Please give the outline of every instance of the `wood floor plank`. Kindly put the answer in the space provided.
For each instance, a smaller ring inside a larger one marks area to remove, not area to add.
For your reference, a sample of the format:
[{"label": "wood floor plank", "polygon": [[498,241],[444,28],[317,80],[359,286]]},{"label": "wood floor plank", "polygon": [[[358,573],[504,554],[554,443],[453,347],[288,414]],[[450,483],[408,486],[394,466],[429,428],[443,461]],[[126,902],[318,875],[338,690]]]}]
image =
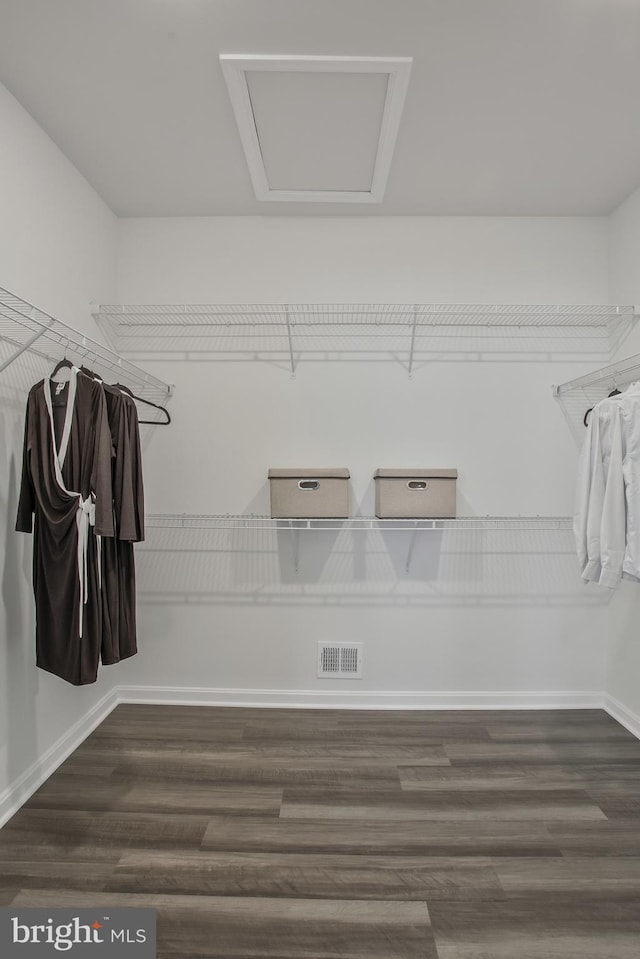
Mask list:
[{"label": "wood floor plank", "polygon": [[[506,722],[524,727],[532,725],[545,725],[550,727],[563,725],[569,721],[579,723],[595,722],[603,727],[616,722],[605,710],[597,708],[585,709],[515,709],[511,710],[482,709],[374,710],[327,710],[340,722],[351,725],[359,723],[378,722],[388,725],[413,721],[428,725],[454,724],[471,725],[477,724],[486,725]],[[272,710],[276,722],[278,710]],[[289,711],[280,711],[281,714],[289,715]],[[320,712],[320,719],[323,711],[316,711],[316,717]]]},{"label": "wood floor plank", "polygon": [[209,726],[194,722],[189,724],[181,723],[166,729],[156,722],[147,721],[134,723],[120,724],[113,723],[105,729],[98,728],[95,734],[94,741],[118,739],[126,735],[149,741],[189,743],[232,742],[241,742],[243,737],[243,730],[241,726]]},{"label": "wood floor plank", "polygon": [[470,724],[467,718],[467,724],[428,724],[421,722],[390,723],[382,720],[377,723],[370,721],[361,724],[342,722],[327,729],[324,724],[294,726],[289,723],[278,725],[248,724],[244,733],[244,741],[248,743],[291,742],[322,743],[328,738],[338,743],[342,742],[358,744],[388,745],[403,744],[439,745],[445,742],[491,741],[486,728],[479,724]]},{"label": "wood floor plank", "polygon": [[44,783],[22,808],[23,813],[32,809],[63,809],[100,810],[109,811],[122,797],[126,793],[127,787],[109,777],[99,777],[91,778],[75,777],[75,782],[66,775],[56,774]]},{"label": "wood floor plank", "polygon": [[498,763],[494,766],[486,763],[471,766],[459,765],[447,767],[424,767],[399,764],[398,769],[402,790],[460,789],[465,791],[472,790],[543,790],[547,789],[556,790],[561,787],[587,789],[589,785],[589,778],[582,774],[582,769],[558,764],[544,764],[518,765],[514,763]]},{"label": "wood floor plank", "polygon": [[608,781],[597,781],[589,783],[587,787],[590,795],[598,802],[614,799],[637,799],[640,791],[638,782],[630,781],[610,780]]},{"label": "wood floor plank", "polygon": [[485,743],[456,743],[448,744],[445,749],[446,755],[454,765],[513,763],[521,765],[525,763],[529,765],[540,764],[562,763],[562,759],[553,743],[509,743],[496,742],[492,741]]},{"label": "wood floor plank", "polygon": [[410,765],[450,765],[442,744],[434,745],[395,743],[382,743],[282,742],[278,741],[261,744],[231,743],[160,742],[141,739],[104,738],[87,740],[74,754],[74,767],[89,766],[97,769],[109,763],[111,769],[124,761],[132,762],[157,761],[194,763],[215,765],[219,763],[242,766],[252,763],[256,765],[294,765],[301,762],[320,767],[328,766],[337,761],[367,767],[404,763]]},{"label": "wood floor plank", "polygon": [[92,890],[101,891],[108,888],[108,883],[116,864],[107,862],[85,861],[33,860],[3,858],[0,864],[2,875],[2,881],[21,889],[32,887],[58,889],[62,887],[69,890]]},{"label": "wood floor plank", "polygon": [[178,765],[186,770],[192,766],[205,773],[207,768],[220,766],[238,769],[240,774],[244,769],[308,768],[321,770],[339,766],[346,774],[352,769],[365,776],[368,770],[379,769],[371,775],[389,775],[383,771],[402,763],[413,765],[451,765],[443,747],[399,744],[378,746],[347,743],[338,745],[327,743],[270,743],[262,745],[173,743],[148,742],[144,740],[102,739],[86,741],[75,755],[75,769],[84,764],[94,766],[108,765],[112,772],[115,767],[129,766],[134,770],[143,769],[150,764],[172,770]]},{"label": "wood floor plank", "polygon": [[560,893],[566,895],[574,895],[579,898],[585,895],[610,899],[618,897],[633,897],[640,902],[640,857],[616,858],[610,859],[599,856],[583,856],[569,859],[559,858],[553,860],[529,858],[524,859],[510,858],[495,859],[494,866],[501,885],[511,898],[518,896],[552,898]]},{"label": "wood floor plank", "polygon": [[90,843],[98,847],[104,846],[118,848],[138,847],[159,848],[199,848],[208,823],[208,817],[194,815],[140,814],[58,809],[54,811],[31,808],[23,808],[7,823],[0,834],[0,846],[4,841],[15,842],[21,839],[28,844],[86,845]]},{"label": "wood floor plank", "polygon": [[[547,823],[547,830],[564,857],[599,855],[604,858],[613,857],[640,856],[640,824],[637,819],[608,819],[602,822]],[[209,831],[209,826],[205,838],[205,842]]]},{"label": "wood floor plank", "polygon": [[269,721],[264,708],[218,706],[214,705],[208,706],[204,709],[198,705],[179,704],[168,706],[162,703],[121,703],[109,715],[101,725],[108,723],[147,719],[166,724],[167,720],[167,710],[170,709],[171,723],[174,726],[184,721],[196,721],[202,724],[214,725],[218,723],[226,726],[236,722],[243,723],[250,717],[254,718],[265,715],[265,721]]},{"label": "wood floor plank", "polygon": [[526,725],[509,721],[490,723],[486,728],[490,738],[497,742],[566,742],[570,743],[577,742],[623,742],[636,743],[634,735],[614,721],[605,724],[601,719],[576,722],[568,718],[565,722],[552,725],[542,723]]},{"label": "wood floor plank", "polygon": [[12,834],[8,831],[0,831],[0,876],[3,870],[2,863],[6,861],[47,862],[51,861],[63,863],[77,863],[117,864],[123,851],[118,848],[97,846],[93,844],[81,845],[57,844],[53,842],[42,842],[38,844],[32,844],[25,842],[19,830],[15,839],[8,838]]},{"label": "wood floor plank", "polygon": [[[115,765],[110,765],[97,762],[92,764],[86,761],[82,755],[78,757],[74,755],[67,760],[56,770],[56,776],[74,776],[80,779],[88,780],[92,781],[98,779],[103,780],[112,775],[115,769]],[[79,788],[85,788],[78,780],[77,786]],[[66,788],[71,788],[68,783]]]},{"label": "wood floor plank", "polygon": [[195,895],[311,898],[350,900],[421,901],[434,898],[500,898],[504,893],[489,857],[411,857],[292,853],[247,853],[208,851],[185,853],[136,850],[124,853],[117,866],[109,875],[106,888],[118,892],[146,892]]},{"label": "wood floor plank", "polygon": [[285,788],[281,812],[281,818],[310,819],[352,819],[387,822],[409,820],[491,821],[510,820],[566,821],[579,820],[602,820],[607,817],[585,790],[561,788],[554,789],[504,790],[493,792],[486,790],[453,790],[405,791],[394,797],[361,792],[335,794],[330,790],[302,790],[292,787]]},{"label": "wood floor plank", "polygon": [[609,764],[619,761],[627,761],[640,762],[640,742],[634,739],[633,741],[606,741],[541,743],[495,742],[486,743],[450,744],[445,745],[445,752],[454,764],[465,763],[531,762],[558,762],[564,764],[596,764],[600,762]]},{"label": "wood floor plank", "polygon": [[301,789],[329,787],[335,790],[367,790],[377,793],[400,793],[401,787],[397,767],[367,769],[355,768],[351,770],[334,766],[313,766],[286,764],[279,766],[232,766],[220,765],[203,768],[194,764],[184,768],[182,764],[168,767],[164,764],[145,764],[136,770],[130,763],[116,768],[113,775],[115,782],[136,783],[147,790],[170,791],[178,781],[187,786],[207,788],[211,791],[237,791],[246,795],[254,793],[266,795],[268,791],[281,793],[283,789],[290,786]]},{"label": "wood floor plank", "polygon": [[254,819],[248,818],[234,819],[219,817],[210,819],[202,844],[202,849],[244,852],[273,852],[328,853],[362,855],[438,856],[453,857],[514,855],[561,856],[559,845],[551,836],[546,824],[535,822],[470,822],[388,821],[382,829],[378,821],[336,820]]},{"label": "wood floor plank", "polygon": [[570,766],[589,783],[594,786],[598,784],[613,785],[627,783],[640,786],[640,761],[635,760],[611,762],[611,764],[603,763],[592,764],[586,763],[574,763]]},{"label": "wood floor plank", "polygon": [[255,786],[249,790],[241,786],[218,783],[214,787],[173,779],[160,783],[135,780],[131,777],[119,778],[112,776],[106,783],[101,779],[77,792],[70,792],[65,779],[61,777],[45,785],[26,805],[25,809],[79,810],[83,811],[98,810],[117,812],[210,816],[216,814],[239,815],[266,814],[279,815],[283,789],[271,786]]}]

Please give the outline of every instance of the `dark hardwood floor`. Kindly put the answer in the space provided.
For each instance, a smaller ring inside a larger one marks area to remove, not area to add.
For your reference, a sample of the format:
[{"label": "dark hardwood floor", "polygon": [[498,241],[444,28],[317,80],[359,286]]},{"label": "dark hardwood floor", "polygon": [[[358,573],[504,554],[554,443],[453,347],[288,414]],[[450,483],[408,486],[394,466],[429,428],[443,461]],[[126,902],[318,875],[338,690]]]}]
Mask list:
[{"label": "dark hardwood floor", "polygon": [[0,832],[0,904],[82,906],[148,905],[158,909],[158,959],[597,959],[640,958],[640,742],[602,711],[520,711],[400,712],[251,709],[120,705]]}]

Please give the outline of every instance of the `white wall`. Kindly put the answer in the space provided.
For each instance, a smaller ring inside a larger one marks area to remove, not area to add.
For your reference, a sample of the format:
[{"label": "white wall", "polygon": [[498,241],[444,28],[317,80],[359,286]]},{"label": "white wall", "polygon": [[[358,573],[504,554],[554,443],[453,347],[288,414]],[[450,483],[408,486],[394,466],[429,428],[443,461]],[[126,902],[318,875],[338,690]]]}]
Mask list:
[{"label": "white wall", "polygon": [[[637,585],[623,582],[610,606],[608,663],[606,691],[616,714],[640,736],[640,636],[638,625],[640,618],[640,590]],[[640,304],[640,188],[628,198],[610,217],[610,293],[612,302]],[[629,356],[640,351],[640,329],[638,327],[619,352],[621,356]]]},{"label": "white wall", "polygon": [[[407,535],[300,534],[300,572],[294,572],[288,537],[233,537],[167,531],[153,534],[139,551],[141,654],[121,671],[122,683],[143,686],[225,690],[223,697],[266,701],[333,696],[336,701],[382,701],[384,692],[414,702],[477,701],[578,702],[582,693],[602,690],[607,610],[579,580],[570,534],[467,535],[418,539],[410,574],[404,573]],[[459,514],[569,515],[572,511],[577,449],[549,386],[592,368],[593,362],[504,362],[433,362],[420,366],[411,381],[399,362],[301,362],[295,380],[281,366],[248,362],[158,362],[148,367],[176,385],[171,428],[159,431],[145,457],[149,512],[268,513],[267,468],[272,465],[346,465],[352,470],[353,507],[367,516],[373,514],[373,470],[379,466],[456,466],[459,471]],[[179,220],[124,220],[119,227],[118,302],[608,302],[608,225],[601,219],[313,218],[264,217]],[[360,682],[329,682],[315,679],[315,643],[321,639],[364,640],[366,677]]]},{"label": "white wall", "polygon": [[[0,284],[78,329],[96,332],[87,307],[90,300],[114,295],[116,221],[112,214],[82,177],[4,87],[0,86],[0,201],[2,225],[0,229]],[[31,585],[31,538],[14,532],[17,492],[21,464],[23,419],[27,388],[42,375],[26,356],[2,373],[2,405],[0,409],[0,527],[0,652],[0,822],[7,809],[20,798],[20,792],[11,792],[26,771],[34,773],[44,756],[113,687],[115,676],[105,672],[97,685],[76,689],[35,668],[34,618]]]},{"label": "white wall", "polygon": [[609,217],[610,296],[612,302],[640,304],[640,187],[624,201]]},{"label": "white wall", "polygon": [[119,224],[119,297],[129,297],[125,302],[146,302],[153,293],[159,302],[241,302],[419,302],[606,302],[608,278],[606,218],[394,217],[279,217],[157,218],[123,220]]}]

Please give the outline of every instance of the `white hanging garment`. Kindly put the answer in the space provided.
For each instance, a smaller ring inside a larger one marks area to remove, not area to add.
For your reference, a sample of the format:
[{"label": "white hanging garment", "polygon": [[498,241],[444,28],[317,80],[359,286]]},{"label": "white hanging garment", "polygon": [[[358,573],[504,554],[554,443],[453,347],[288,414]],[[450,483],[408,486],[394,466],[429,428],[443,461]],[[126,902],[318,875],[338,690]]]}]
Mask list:
[{"label": "white hanging garment", "polygon": [[636,581],[640,580],[640,382],[635,382],[617,399],[621,412],[621,425],[622,441],[624,500],[626,533],[624,555],[622,566],[622,578]]},{"label": "white hanging garment", "polygon": [[604,494],[604,480],[600,442],[600,424],[596,406],[591,412],[586,436],[579,459],[576,505],[573,524],[581,575],[585,580],[598,579],[600,574],[599,520],[595,524],[594,517],[600,515]]},{"label": "white hanging garment", "polygon": [[618,397],[607,400],[607,407],[604,413],[611,427],[608,432],[603,467],[605,478],[605,486],[601,512],[600,531],[600,575],[598,580],[601,585],[612,589],[618,586],[622,577],[622,571],[625,555],[627,527],[625,491],[623,472],[624,455],[621,404],[617,401]]},{"label": "white hanging garment", "polygon": [[640,383],[634,383],[624,393],[603,400],[593,408],[579,462],[574,529],[579,562],[583,579],[612,589],[618,586],[622,578],[640,581]]}]

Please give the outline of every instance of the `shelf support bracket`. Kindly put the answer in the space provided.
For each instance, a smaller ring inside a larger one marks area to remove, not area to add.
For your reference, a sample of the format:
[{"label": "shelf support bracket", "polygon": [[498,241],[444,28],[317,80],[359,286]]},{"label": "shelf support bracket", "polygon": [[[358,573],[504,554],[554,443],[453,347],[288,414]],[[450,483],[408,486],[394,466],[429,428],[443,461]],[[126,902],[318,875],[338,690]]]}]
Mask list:
[{"label": "shelf support bracket", "polygon": [[413,377],[412,376],[413,360],[414,356],[415,340],[418,310],[417,306],[414,306],[413,315],[413,322],[412,326],[410,350],[408,369],[409,378]]},{"label": "shelf support bracket", "polygon": [[418,525],[419,524],[415,523],[412,530],[411,535],[407,556],[405,567],[405,573],[409,573],[412,558],[415,546],[416,537]]},{"label": "shelf support bracket", "polygon": [[290,320],[289,309],[287,305],[286,310],[286,319],[288,340],[289,352],[290,360],[291,372],[292,377],[295,376],[295,363],[293,350],[292,337],[291,325]]},{"label": "shelf support bracket", "polygon": [[22,346],[6,360],[0,365],[0,373],[2,372],[10,365],[21,355],[30,349],[33,345],[46,331],[53,323],[53,318],[42,329],[38,331]]},{"label": "shelf support bracket", "polygon": [[292,552],[295,572],[299,573],[299,528],[294,526],[291,520],[289,524],[291,532],[292,542]]}]

